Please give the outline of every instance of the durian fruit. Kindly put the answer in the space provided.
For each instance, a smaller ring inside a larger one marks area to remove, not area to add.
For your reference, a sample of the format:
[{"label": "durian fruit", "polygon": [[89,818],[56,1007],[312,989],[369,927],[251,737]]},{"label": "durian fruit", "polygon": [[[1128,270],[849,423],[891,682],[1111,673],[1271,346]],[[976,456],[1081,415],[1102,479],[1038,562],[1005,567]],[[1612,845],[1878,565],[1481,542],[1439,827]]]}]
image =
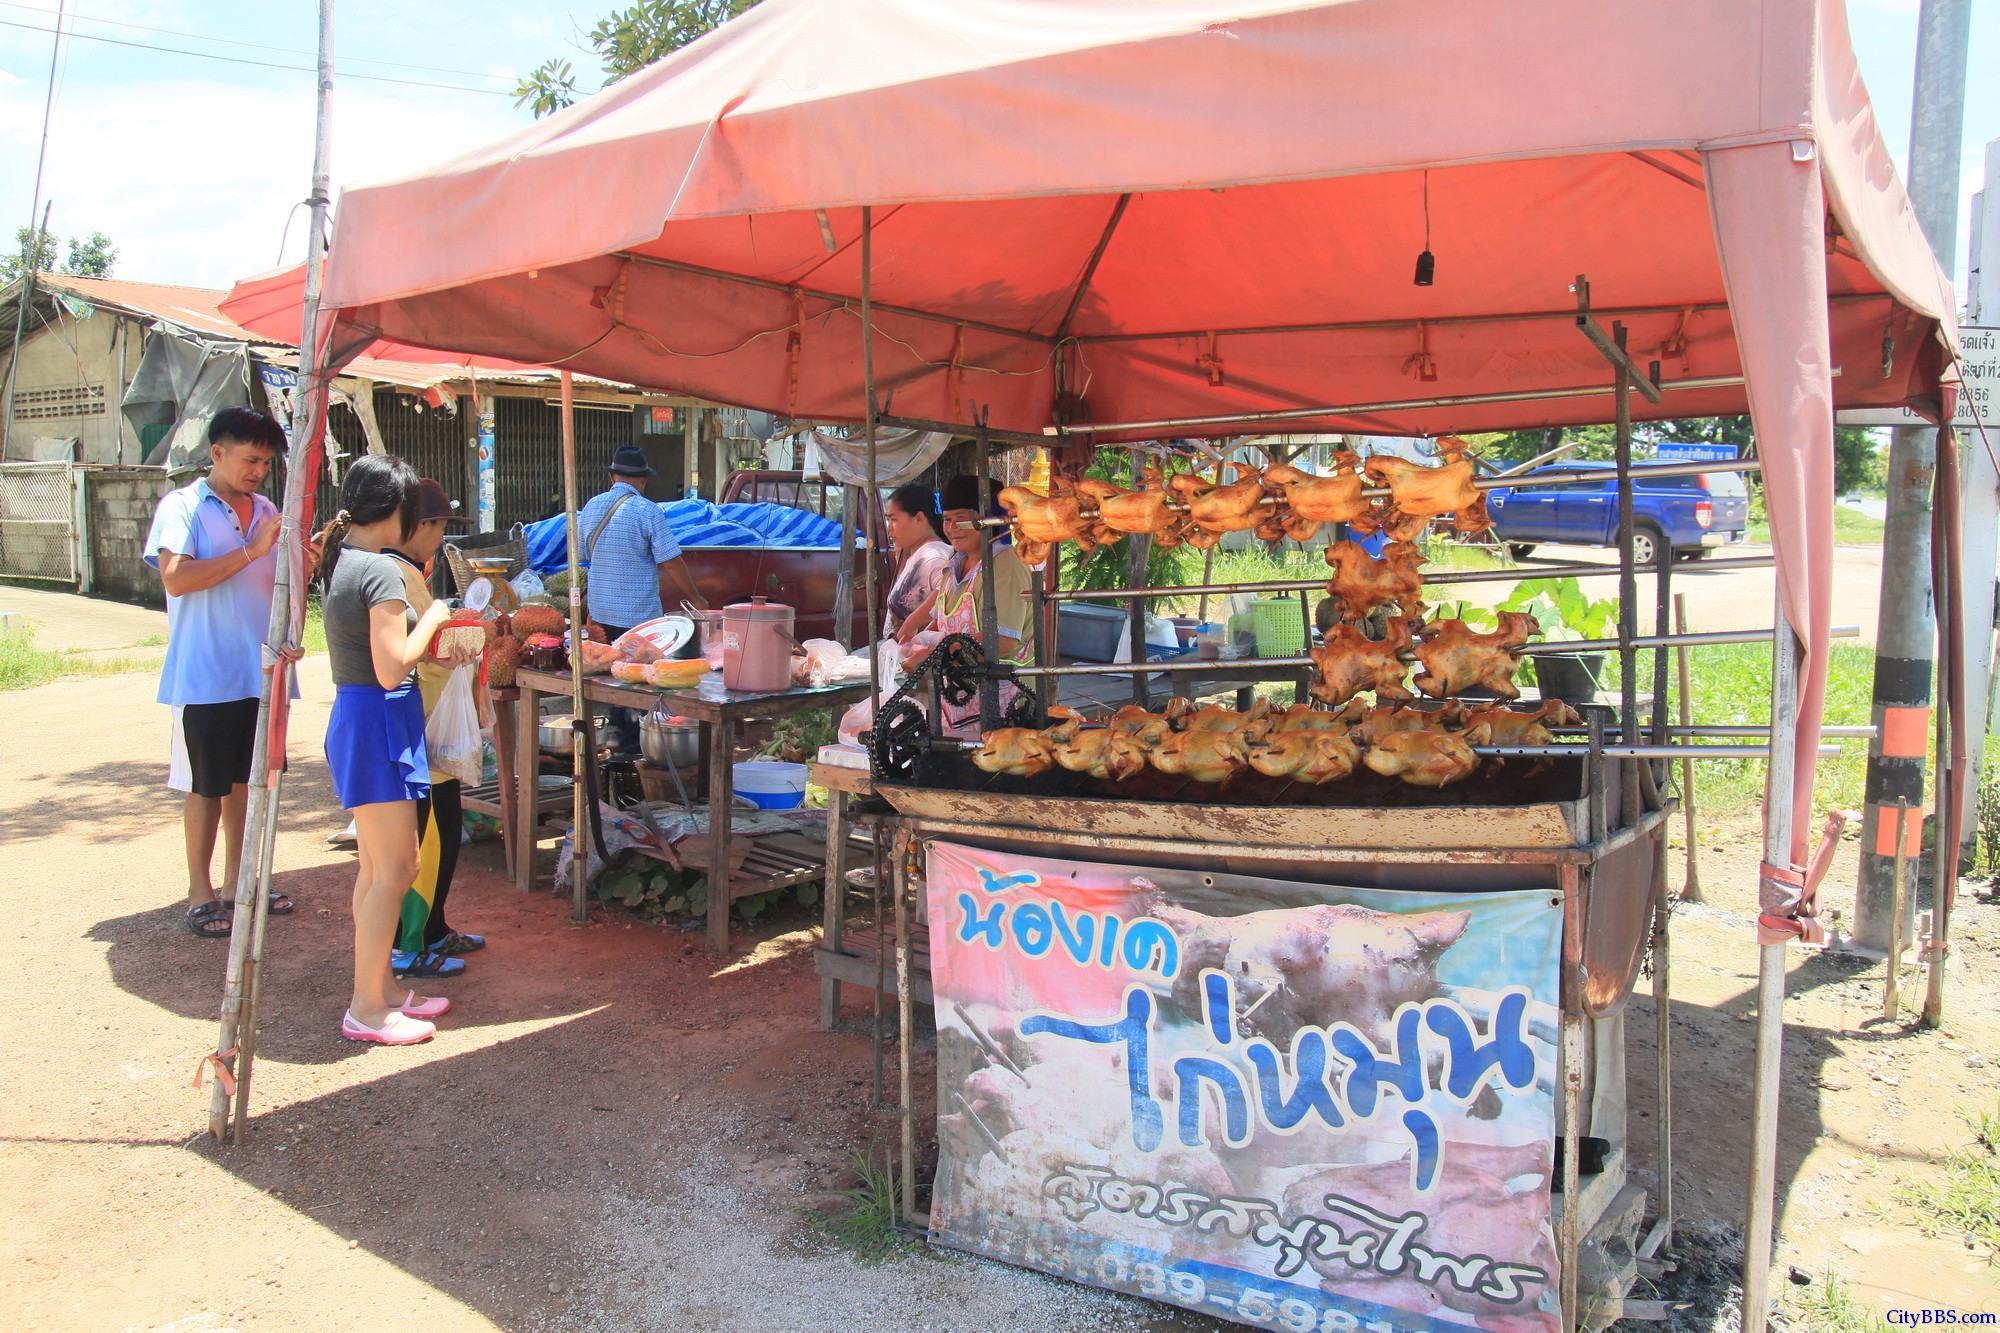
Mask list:
[{"label": "durian fruit", "polygon": [[609,644],[608,634],[601,625],[592,622],[586,624],[585,635],[587,640],[603,644]]},{"label": "durian fruit", "polygon": [[485,660],[488,685],[495,687],[510,687],[515,684],[516,672],[522,653],[522,645],[519,639],[511,636],[501,636],[494,640],[487,649]]},{"label": "durian fruit", "polygon": [[536,634],[563,635],[568,627],[566,617],[553,607],[532,605],[524,605],[513,613],[511,630],[514,636],[523,638]]},{"label": "durian fruit", "polygon": [[[567,568],[546,577],[543,581],[544,594],[566,601],[570,581]],[[587,590],[588,581],[587,570],[579,569],[577,576],[577,587],[581,590]]]}]

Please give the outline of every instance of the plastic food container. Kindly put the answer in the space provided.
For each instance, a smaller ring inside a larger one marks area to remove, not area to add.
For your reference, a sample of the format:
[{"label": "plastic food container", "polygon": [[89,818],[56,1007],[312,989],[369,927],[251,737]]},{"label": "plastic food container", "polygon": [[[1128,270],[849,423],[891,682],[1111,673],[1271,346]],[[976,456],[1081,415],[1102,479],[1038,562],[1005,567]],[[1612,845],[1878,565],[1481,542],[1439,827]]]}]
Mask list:
[{"label": "plastic food container", "polygon": [[807,765],[776,761],[749,761],[734,764],[732,769],[733,791],[763,809],[795,809],[803,806],[807,779]]}]

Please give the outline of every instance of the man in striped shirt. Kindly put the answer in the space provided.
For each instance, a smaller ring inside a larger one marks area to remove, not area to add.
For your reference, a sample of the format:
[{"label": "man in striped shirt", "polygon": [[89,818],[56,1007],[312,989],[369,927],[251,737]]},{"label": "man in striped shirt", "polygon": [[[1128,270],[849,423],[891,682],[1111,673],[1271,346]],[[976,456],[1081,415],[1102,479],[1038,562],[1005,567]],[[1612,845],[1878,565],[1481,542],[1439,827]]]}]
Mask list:
[{"label": "man in striped shirt", "polygon": [[707,608],[661,508],[645,496],[646,483],[656,474],[641,449],[629,446],[618,448],[609,467],[611,488],[591,499],[579,513],[578,530],[582,561],[589,569],[586,590],[588,616],[614,641],[630,628],[658,617],[685,600],[700,608]]}]

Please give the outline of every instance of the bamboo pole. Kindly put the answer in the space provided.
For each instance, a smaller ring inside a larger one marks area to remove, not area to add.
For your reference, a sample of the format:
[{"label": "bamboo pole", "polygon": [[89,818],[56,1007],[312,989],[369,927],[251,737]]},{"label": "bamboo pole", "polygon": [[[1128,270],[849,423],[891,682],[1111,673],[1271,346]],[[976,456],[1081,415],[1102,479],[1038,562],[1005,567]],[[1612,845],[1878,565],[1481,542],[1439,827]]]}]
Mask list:
[{"label": "bamboo pole", "polygon": [[1905,907],[1905,885],[1908,866],[1907,840],[1909,807],[1907,795],[1897,800],[1896,845],[1892,903],[1893,911],[1890,919],[1887,964],[1884,992],[1884,1018],[1895,1022],[1900,1016],[1899,994],[1901,957],[1903,947],[1902,930]]},{"label": "bamboo pole", "polygon": [[[259,969],[268,908],[266,846],[274,852],[281,764],[270,763],[274,736],[282,748],[289,711],[290,660],[285,656],[303,614],[305,578],[303,528],[317,468],[326,415],[328,379],[318,351],[318,319],[325,254],[324,235],[329,191],[334,30],[334,0],[320,0],[314,165],[310,197],[300,366],[306,381],[306,416],[303,428],[295,427],[291,436],[277,556],[277,572],[264,646],[270,663],[258,712],[239,874],[233,890],[235,903],[215,1059],[220,1068],[237,1056],[242,1033],[255,1030],[256,985],[245,985],[254,941]],[[209,1133],[220,1141],[229,1128],[230,1096],[219,1077],[211,1093]],[[241,1142],[241,1119],[248,1108],[250,1061],[237,1060],[237,1139]]]},{"label": "bamboo pole", "polygon": [[[1685,823],[1685,877],[1680,897],[1683,902],[1705,902],[1699,883],[1696,836],[1697,811],[1694,763],[1691,757],[1682,759],[1681,769],[1683,810]],[[1676,648],[1678,685],[1678,717],[1682,729],[1692,728],[1691,681],[1689,649],[1684,645]],[[1675,633],[1684,636],[1687,631],[1686,597],[1684,593],[1674,593]]]},{"label": "bamboo pole", "polygon": [[[573,374],[566,368],[560,372],[560,442],[564,492],[571,663],[572,740],[572,827],[571,831],[573,920],[579,923],[588,921],[588,864],[591,846],[588,803],[591,784],[586,780],[586,764],[596,762],[586,743],[587,700],[585,694],[582,651],[586,626],[579,568],[579,538]],[[715,911],[717,868],[709,868],[709,912]],[[723,911],[727,910],[727,866],[721,868]],[[523,725],[533,725],[538,720],[529,718]]]}]

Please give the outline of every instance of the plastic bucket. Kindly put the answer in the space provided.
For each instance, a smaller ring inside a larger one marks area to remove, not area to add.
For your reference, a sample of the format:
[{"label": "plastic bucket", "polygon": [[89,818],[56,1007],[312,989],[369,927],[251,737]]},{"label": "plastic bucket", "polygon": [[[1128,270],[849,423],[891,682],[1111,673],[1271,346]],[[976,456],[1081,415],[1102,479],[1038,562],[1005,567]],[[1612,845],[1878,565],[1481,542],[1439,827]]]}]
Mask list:
[{"label": "plastic bucket", "polygon": [[776,761],[749,761],[734,764],[732,769],[733,791],[763,809],[794,809],[803,806],[807,779],[807,765]]}]

